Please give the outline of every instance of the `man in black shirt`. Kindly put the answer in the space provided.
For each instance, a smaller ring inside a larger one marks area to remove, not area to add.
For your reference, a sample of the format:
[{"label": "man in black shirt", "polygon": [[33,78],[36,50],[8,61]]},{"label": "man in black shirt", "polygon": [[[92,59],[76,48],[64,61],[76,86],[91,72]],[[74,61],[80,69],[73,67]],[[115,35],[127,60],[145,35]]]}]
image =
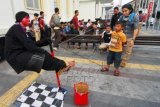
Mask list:
[{"label": "man in black shirt", "polygon": [[114,30],[115,23],[117,22],[119,18],[122,14],[123,13],[119,12],[119,8],[118,7],[114,7],[114,15],[112,17],[110,27],[111,25],[112,30]]},{"label": "man in black shirt", "polygon": [[34,42],[31,38],[29,34],[27,34],[26,29],[27,25],[28,27],[30,22],[29,15],[29,14],[23,11],[21,11],[16,14],[16,24],[15,24],[10,28],[5,37],[5,56],[7,61],[17,73],[20,73],[25,70],[29,70],[34,71],[39,73],[42,70],[40,69],[50,70],[54,70],[58,72],[59,71],[64,68],[64,70],[68,70],[69,68],[74,66],[74,61],[69,62],[69,63],[68,67],[65,62],[55,57],[51,58],[53,57],[46,51],[38,46],[42,46],[43,45],[41,41]]}]

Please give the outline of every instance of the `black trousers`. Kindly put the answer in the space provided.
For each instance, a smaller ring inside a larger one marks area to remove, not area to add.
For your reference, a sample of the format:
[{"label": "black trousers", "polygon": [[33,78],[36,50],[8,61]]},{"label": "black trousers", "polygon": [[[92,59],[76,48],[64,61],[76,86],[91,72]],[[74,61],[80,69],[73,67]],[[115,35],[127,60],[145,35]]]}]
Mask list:
[{"label": "black trousers", "polygon": [[34,53],[28,62],[25,67],[25,70],[31,70],[39,73],[41,70],[41,69],[48,70],[53,70],[57,72],[61,69],[65,68],[66,67],[66,63],[64,61],[57,58],[56,57],[52,58],[52,56],[46,51],[43,53]]},{"label": "black trousers", "polygon": [[60,70],[61,69],[66,67],[66,63],[64,61],[57,58],[56,57],[52,58],[52,57],[47,51],[45,54],[45,58],[43,64],[42,69],[49,70],[55,70],[56,72]]},{"label": "black trousers", "polygon": [[61,32],[60,29],[56,29],[55,31],[54,29],[55,35],[54,37],[55,39],[54,43],[53,41],[54,47],[58,47],[60,42],[61,42],[62,38],[61,36]]}]

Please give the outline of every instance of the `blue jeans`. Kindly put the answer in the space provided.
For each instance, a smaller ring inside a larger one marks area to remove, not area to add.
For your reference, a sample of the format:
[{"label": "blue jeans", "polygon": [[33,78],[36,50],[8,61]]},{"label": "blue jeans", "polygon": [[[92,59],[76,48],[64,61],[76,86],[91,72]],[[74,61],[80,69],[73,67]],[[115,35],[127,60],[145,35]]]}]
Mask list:
[{"label": "blue jeans", "polygon": [[107,58],[107,63],[108,65],[113,64],[114,61],[114,66],[115,68],[119,68],[120,66],[121,60],[122,52],[117,52],[109,51]]}]

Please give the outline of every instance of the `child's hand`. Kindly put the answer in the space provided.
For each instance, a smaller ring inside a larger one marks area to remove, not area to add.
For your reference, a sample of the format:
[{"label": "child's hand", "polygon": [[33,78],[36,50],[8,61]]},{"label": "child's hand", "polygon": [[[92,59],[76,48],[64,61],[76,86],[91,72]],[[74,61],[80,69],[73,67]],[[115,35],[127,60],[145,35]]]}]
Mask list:
[{"label": "child's hand", "polygon": [[132,39],[129,43],[129,46],[133,47],[134,45],[134,41]]},{"label": "child's hand", "polygon": [[131,39],[127,40],[127,42],[128,46],[133,47],[134,45],[134,41]]}]

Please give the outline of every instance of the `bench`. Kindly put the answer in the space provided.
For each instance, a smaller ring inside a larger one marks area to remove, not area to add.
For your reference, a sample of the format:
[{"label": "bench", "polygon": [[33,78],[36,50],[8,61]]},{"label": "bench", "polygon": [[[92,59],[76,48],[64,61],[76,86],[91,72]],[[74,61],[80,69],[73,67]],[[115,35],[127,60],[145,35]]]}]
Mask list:
[{"label": "bench", "polygon": [[68,45],[70,45],[70,43],[87,43],[100,44],[103,40],[100,35],[79,35],[71,34],[67,34],[66,38],[67,40]]}]

